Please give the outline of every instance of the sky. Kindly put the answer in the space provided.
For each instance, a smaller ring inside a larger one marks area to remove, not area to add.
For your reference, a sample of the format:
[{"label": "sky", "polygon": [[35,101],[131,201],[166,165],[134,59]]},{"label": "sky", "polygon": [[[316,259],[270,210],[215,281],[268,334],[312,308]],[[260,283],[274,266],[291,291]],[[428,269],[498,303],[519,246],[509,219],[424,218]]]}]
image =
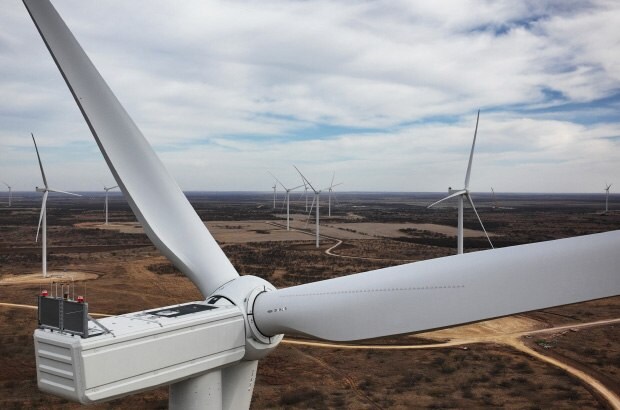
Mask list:
[{"label": "sky", "polygon": [[[441,192],[463,186],[478,110],[481,114],[469,189],[479,192],[583,192],[603,192],[606,183],[620,182],[620,2],[614,1],[351,1],[165,1],[153,0],[111,1],[55,0],[53,4],[182,189],[189,191],[269,191],[274,182],[269,171],[289,187],[301,184],[295,164],[316,187],[328,187],[334,172],[339,191]],[[18,191],[30,191],[42,183],[30,134],[34,132],[50,186],[60,190],[95,191],[114,182],[88,128],[21,1],[3,0],[0,28],[0,178]]]}]

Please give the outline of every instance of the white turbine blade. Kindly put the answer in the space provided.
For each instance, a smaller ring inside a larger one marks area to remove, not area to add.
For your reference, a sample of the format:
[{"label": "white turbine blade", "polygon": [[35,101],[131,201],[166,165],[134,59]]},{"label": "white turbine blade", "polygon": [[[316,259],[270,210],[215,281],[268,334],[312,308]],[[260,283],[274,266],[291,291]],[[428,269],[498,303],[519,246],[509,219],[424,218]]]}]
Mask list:
[{"label": "white turbine blade", "polygon": [[112,190],[113,189],[118,188],[118,185],[114,185],[116,186],[113,186],[109,188],[108,189],[108,190]]},{"label": "white turbine blade", "polygon": [[50,188],[48,188],[47,191],[52,192],[65,194],[75,196],[81,197],[83,195],[74,193],[58,190]]},{"label": "white turbine blade", "polygon": [[308,213],[306,222],[304,228],[306,228],[308,224],[311,214],[312,216],[312,212],[315,202],[316,198],[316,194],[314,197],[313,195],[313,200],[311,206],[311,207]]},{"label": "white turbine blade", "polygon": [[309,181],[301,172],[295,165],[293,165],[302,178],[315,193],[317,193],[316,189],[315,189]]},{"label": "white turbine blade", "polygon": [[620,253],[616,251],[620,244],[620,231],[463,254],[382,269],[263,293],[256,300],[253,311],[255,322],[264,335],[284,334],[304,335],[323,339],[340,341],[364,339],[434,329],[560,305],[613,296],[620,294]]},{"label": "white turbine blade", "polygon": [[334,203],[337,203],[338,202],[337,198],[336,193],[335,191],[331,191],[330,194],[331,195],[333,195],[334,201]]},{"label": "white turbine blade", "polygon": [[292,188],[288,191],[293,191],[300,188],[304,186],[305,185],[300,185],[298,186],[297,186],[293,188]]},{"label": "white turbine blade", "polygon": [[40,229],[42,223],[42,219],[45,212],[47,199],[48,195],[48,191],[45,191],[43,195],[41,209],[40,216],[35,239],[35,242],[38,242],[38,237]]},{"label": "white turbine blade", "polygon": [[25,5],[77,103],[115,179],[132,209],[151,241],[166,256],[207,296],[224,283],[238,277],[237,272],[209,232],[175,181],[170,175],[145,138],[114,95],[58,14],[48,0],[24,0]]},{"label": "white turbine blade", "polygon": [[336,183],[338,184],[333,184],[327,187],[323,188],[323,191],[330,190],[331,190],[335,187],[344,184],[342,183]]},{"label": "white turbine blade", "polygon": [[281,185],[286,192],[287,188],[281,183],[277,177],[270,172],[268,170],[268,172],[277,182],[277,183]]},{"label": "white turbine blade", "polygon": [[429,208],[430,208],[442,202],[457,196],[462,195],[467,193],[467,191],[463,190],[459,190],[461,191],[456,191],[440,200],[433,203],[426,207]]},{"label": "white turbine blade", "polygon": [[335,176],[335,171],[333,171],[332,179],[330,185],[330,187],[333,187]]},{"label": "white turbine blade", "polygon": [[478,111],[475,130],[474,137],[470,154],[468,166],[466,175],[465,184],[465,189],[469,189],[469,184],[473,157],[476,140],[478,126],[480,111],[479,109]]},{"label": "white turbine blade", "polygon": [[39,165],[40,167],[42,177],[45,188],[49,187],[48,186],[45,174],[43,168],[35,138],[34,137],[33,133],[31,133],[37,156]]},{"label": "white turbine blade", "polygon": [[3,184],[7,186],[7,188],[11,188],[10,187],[6,182],[2,181]]},{"label": "white turbine blade", "polygon": [[473,210],[477,217],[481,227],[492,249],[494,247],[486,230],[480,217],[478,213],[471,197],[469,193],[465,195],[469,202]]}]

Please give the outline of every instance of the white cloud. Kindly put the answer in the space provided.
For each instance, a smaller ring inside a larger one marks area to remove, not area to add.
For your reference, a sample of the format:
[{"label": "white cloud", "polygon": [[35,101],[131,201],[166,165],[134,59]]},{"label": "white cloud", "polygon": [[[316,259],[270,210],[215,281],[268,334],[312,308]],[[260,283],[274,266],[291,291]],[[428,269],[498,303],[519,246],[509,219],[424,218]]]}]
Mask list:
[{"label": "white cloud", "polygon": [[[291,163],[301,164],[318,178],[329,179],[336,168],[346,181],[345,190],[444,190],[447,183],[457,187],[462,181],[474,123],[472,112],[481,106],[480,150],[476,158],[473,187],[505,184],[507,190],[546,191],[593,191],[599,179],[620,178],[617,157],[619,138],[619,121],[602,121],[596,116],[613,113],[613,108],[588,104],[620,90],[620,54],[614,52],[620,42],[620,6],[610,1],[576,2],[521,2],[453,1],[449,2],[207,1],[175,3],[151,0],[97,3],[58,0],[53,2],[126,108],[185,189],[268,189],[267,168],[292,173]],[[86,189],[93,185],[89,173],[106,173],[104,164],[72,99],[22,5],[7,2],[0,17],[0,172],[26,190],[38,176],[27,154],[31,148],[30,130],[41,136],[40,146],[66,189]],[[523,114],[522,109],[552,106],[562,98],[582,106],[559,113]],[[308,137],[325,125],[353,129],[345,135]],[[378,129],[374,134],[355,132],[358,127]],[[534,174],[557,177],[552,185]],[[63,168],[84,167],[88,172],[67,171]]]}]

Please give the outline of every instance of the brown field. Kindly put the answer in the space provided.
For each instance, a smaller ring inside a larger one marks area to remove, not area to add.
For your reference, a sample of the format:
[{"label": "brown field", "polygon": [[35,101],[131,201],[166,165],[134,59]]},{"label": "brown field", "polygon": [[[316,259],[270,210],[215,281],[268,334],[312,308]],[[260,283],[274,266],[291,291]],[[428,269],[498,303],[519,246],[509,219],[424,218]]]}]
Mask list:
[{"label": "brown field", "polygon": [[[252,408],[550,408],[603,408],[609,405],[587,383],[563,370],[526,354],[529,347],[581,370],[620,395],[620,324],[614,324],[524,336],[528,332],[560,325],[576,326],[598,320],[620,318],[620,297],[561,307],[440,331],[364,342],[362,348],[304,346],[285,342],[260,364]],[[318,251],[314,246],[313,232],[286,232],[283,216],[269,207],[269,196],[190,196],[190,200],[209,227],[239,272],[264,277],[278,288],[453,253],[456,242],[447,226],[454,228],[457,213],[453,208],[424,209],[431,199],[398,195],[339,195],[340,203],[332,208],[333,218],[321,217],[321,232],[334,239],[325,239]],[[50,197],[48,212],[48,270],[73,276],[79,292],[85,294],[92,312],[117,314],[199,299],[201,293],[152,246],[120,197],[111,197],[111,225],[104,228],[101,224],[101,196],[80,200]],[[620,214],[599,215],[600,202],[591,198],[515,197],[499,198],[503,206],[515,209],[492,209],[476,197],[482,219],[497,246],[501,246],[620,229]],[[82,407],[37,391],[32,336],[36,323],[36,310],[0,304],[0,408],[78,408]],[[51,281],[36,278],[40,269],[40,248],[34,243],[39,196],[17,196],[13,209],[0,208],[0,303],[34,305],[37,293]],[[168,391],[165,387],[88,408],[166,408]],[[465,250],[487,249],[486,239],[476,234],[465,239]],[[296,229],[304,229],[303,205],[293,203]],[[479,230],[474,216],[465,212],[465,226],[473,231]],[[326,255],[325,250],[337,243],[343,241],[332,253],[350,258]],[[374,346],[414,346],[418,348],[379,349]],[[454,341],[454,346],[438,347],[437,342]]]}]

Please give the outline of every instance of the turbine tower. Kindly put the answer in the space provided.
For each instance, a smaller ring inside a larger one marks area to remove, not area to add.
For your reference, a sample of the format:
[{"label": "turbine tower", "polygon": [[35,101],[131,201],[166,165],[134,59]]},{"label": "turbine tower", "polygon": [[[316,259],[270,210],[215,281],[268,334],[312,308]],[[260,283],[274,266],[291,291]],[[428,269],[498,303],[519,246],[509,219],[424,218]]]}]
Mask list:
[{"label": "turbine tower", "polygon": [[276,209],[276,192],[277,186],[274,182],[273,188],[272,186],[274,196],[273,197],[273,209]]},{"label": "turbine tower", "polygon": [[106,187],[104,184],[105,198],[105,225],[108,225],[108,195],[109,191],[113,189],[118,188],[118,185],[117,185],[110,187]]},{"label": "turbine tower", "polygon": [[606,202],[605,213],[608,213],[608,205],[609,191],[612,185],[613,184],[606,184],[606,189],[605,187],[606,195]]},{"label": "turbine tower", "polygon": [[37,384],[42,391],[85,404],[104,402],[169,384],[169,409],[249,409],[259,361],[277,348],[285,334],[336,341],[352,341],[434,329],[620,294],[620,281],[618,276],[620,231],[470,253],[406,264],[280,289],[253,275],[240,276],[154,151],[48,0],[23,0],[119,186],[150,240],[200,291],[204,300],[96,320],[103,331],[87,338],[40,327],[34,331]]},{"label": "turbine tower", "polygon": [[11,207],[12,195],[12,187],[7,183],[3,181],[3,184],[7,186],[9,195],[8,203],[8,207]]},{"label": "turbine tower", "polygon": [[478,109],[475,131],[467,169],[465,178],[464,189],[458,190],[453,190],[449,187],[448,196],[426,207],[430,208],[446,200],[457,197],[458,201],[458,214],[457,237],[457,254],[463,254],[463,249],[464,236],[463,231],[463,212],[464,198],[466,198],[474,211],[492,249],[493,245],[477,211],[470,195],[469,186],[470,177],[473,157],[477,133],[480,112]]},{"label": "turbine tower", "polygon": [[312,185],[309,181],[301,172],[296,166],[294,166],[297,171],[300,175],[306,184],[311,188],[314,193],[314,197],[312,203],[312,205],[308,214],[308,219],[316,202],[316,211],[315,217],[316,227],[315,232],[316,230],[316,247],[319,248],[320,246],[320,240],[319,238],[320,234],[319,229],[320,231],[319,224],[319,201],[321,190],[317,191]]},{"label": "turbine tower", "polygon": [[[335,172],[334,170],[331,182],[329,187],[325,188],[324,189],[324,190],[328,190],[328,216],[331,217],[331,199],[334,186],[335,187],[343,184],[344,183],[340,183],[334,184]],[[334,195],[335,197],[335,192]]]},{"label": "turbine tower", "polygon": [[286,193],[285,202],[286,200],[287,216],[287,231],[290,231],[290,208],[289,204],[290,196],[290,192],[301,187],[302,185],[292,188],[288,188],[282,184],[283,183],[279,181],[277,177],[270,173],[276,180],[284,189]]},{"label": "turbine tower", "polygon": [[36,187],[36,192],[42,192],[43,196],[40,215],[35,242],[38,242],[39,231],[41,228],[42,236],[42,273],[44,278],[47,277],[47,237],[46,232],[47,228],[46,219],[46,210],[47,200],[49,192],[54,192],[77,196],[81,196],[81,195],[49,188],[44,171],[34,136],[31,132],[31,134],[36,152],[44,186],[44,188]]}]

